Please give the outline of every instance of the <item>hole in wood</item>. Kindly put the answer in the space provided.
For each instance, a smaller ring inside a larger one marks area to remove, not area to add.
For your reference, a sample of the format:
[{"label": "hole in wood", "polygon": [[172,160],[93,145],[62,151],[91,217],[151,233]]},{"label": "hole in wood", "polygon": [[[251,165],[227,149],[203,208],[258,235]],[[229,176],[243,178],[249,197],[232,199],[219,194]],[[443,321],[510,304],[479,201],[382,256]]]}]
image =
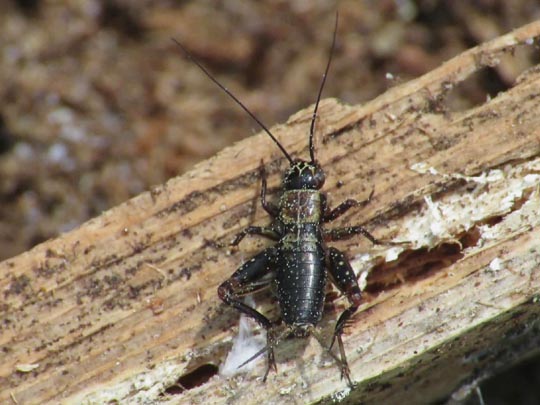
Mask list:
[{"label": "hole in wood", "polygon": [[415,281],[428,276],[441,269],[449,266],[463,257],[460,244],[457,241],[453,243],[444,243],[432,249],[423,248],[402,253],[398,259],[392,262],[380,264],[373,268],[368,277],[368,284],[366,288],[367,292],[375,294],[408,281]]},{"label": "hole in wood", "polygon": [[469,76],[466,80],[454,85],[448,95],[445,103],[448,109],[453,112],[465,111],[474,107],[482,105],[491,98],[495,98],[499,93],[508,90],[510,86],[500,74],[500,70],[496,68],[486,67]]},{"label": "hole in wood", "polygon": [[190,372],[180,377],[175,384],[167,388],[162,394],[162,396],[167,395],[175,395],[180,394],[186,391],[202,385],[208,381],[212,377],[218,373],[218,367],[213,364],[208,363],[202,365]]}]

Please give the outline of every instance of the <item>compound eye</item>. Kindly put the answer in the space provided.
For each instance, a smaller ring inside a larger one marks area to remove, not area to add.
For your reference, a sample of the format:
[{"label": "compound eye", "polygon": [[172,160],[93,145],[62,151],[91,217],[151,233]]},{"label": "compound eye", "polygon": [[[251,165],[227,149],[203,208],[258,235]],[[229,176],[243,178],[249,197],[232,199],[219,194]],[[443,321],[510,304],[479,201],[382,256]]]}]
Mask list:
[{"label": "compound eye", "polygon": [[314,174],[314,178],[315,186],[318,190],[320,188],[324,185],[325,179],[325,175],[323,171],[320,167],[316,167],[315,173]]}]

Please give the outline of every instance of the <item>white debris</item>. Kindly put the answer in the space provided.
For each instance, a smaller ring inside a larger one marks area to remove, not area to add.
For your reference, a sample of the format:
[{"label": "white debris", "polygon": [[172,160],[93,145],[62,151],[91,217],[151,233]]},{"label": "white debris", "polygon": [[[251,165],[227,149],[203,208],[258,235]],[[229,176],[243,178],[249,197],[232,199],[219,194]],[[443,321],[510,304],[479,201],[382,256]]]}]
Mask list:
[{"label": "white debris", "polygon": [[[233,340],[233,345],[224,363],[220,366],[219,373],[223,376],[229,377],[252,370],[260,359],[265,359],[266,355],[262,355],[258,358],[251,361],[239,369],[239,366],[265,347],[266,343],[266,335],[263,331],[259,333],[256,322],[242,313],[240,318],[238,335]],[[253,307],[255,306],[253,298],[249,296],[245,298],[245,303]]]},{"label": "white debris", "polygon": [[36,363],[32,363],[34,364],[17,364],[15,367],[18,372],[27,373],[32,371],[38,368],[40,364]]},{"label": "white debris", "polygon": [[491,271],[496,272],[502,269],[502,262],[500,258],[495,258],[490,262],[489,267]]}]

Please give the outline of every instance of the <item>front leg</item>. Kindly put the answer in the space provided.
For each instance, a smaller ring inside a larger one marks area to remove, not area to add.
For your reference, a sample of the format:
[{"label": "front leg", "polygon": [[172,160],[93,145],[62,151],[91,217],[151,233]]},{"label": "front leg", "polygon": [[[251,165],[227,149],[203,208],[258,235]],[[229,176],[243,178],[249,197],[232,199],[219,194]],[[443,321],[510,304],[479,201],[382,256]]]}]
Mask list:
[{"label": "front leg", "polygon": [[266,200],[267,184],[267,180],[266,173],[263,161],[261,159],[260,174],[262,183],[260,197],[262,206],[272,218],[276,218],[279,214],[279,210],[277,206],[271,203]]},{"label": "front leg", "polygon": [[348,298],[350,305],[340,316],[336,324],[331,344],[328,350],[331,350],[336,340],[338,341],[341,360],[342,373],[342,377],[346,377],[350,383],[350,372],[347,361],[342,339],[342,334],[346,325],[359,306],[361,301],[361,293],[356,276],[349,262],[343,253],[334,248],[329,248],[327,257],[329,266],[328,267],[333,284]]},{"label": "front leg", "polygon": [[[238,245],[247,235],[259,235],[275,241],[279,240],[281,236],[279,232],[274,229],[269,227],[249,226],[237,234],[231,245],[234,246]],[[272,218],[276,218],[278,216],[279,212],[278,208],[273,204],[266,200],[267,185],[266,174],[263,161],[261,161],[260,172],[262,183],[260,197],[262,206]]]},{"label": "front leg", "polygon": [[327,211],[325,207],[325,212],[323,218],[323,222],[328,222],[332,221],[336,219],[342,215],[351,208],[357,206],[364,206],[368,204],[371,200],[374,193],[374,188],[367,199],[363,201],[359,201],[352,199],[348,199],[343,202],[333,209]]},{"label": "front leg", "polygon": [[218,295],[226,304],[231,306],[259,323],[267,331],[267,370],[265,374],[265,379],[271,367],[276,370],[273,348],[275,343],[272,340],[272,322],[257,310],[247,305],[241,301],[241,297],[246,294],[252,293],[269,285],[272,279],[264,276],[270,275],[274,270],[274,259],[276,255],[276,249],[272,247],[264,250],[242,265],[239,269],[234,272],[232,276],[220,285],[218,289]]},{"label": "front leg", "polygon": [[234,246],[238,245],[243,238],[247,235],[259,235],[270,239],[275,241],[279,240],[281,235],[273,229],[268,227],[249,226],[237,234],[231,245]]}]

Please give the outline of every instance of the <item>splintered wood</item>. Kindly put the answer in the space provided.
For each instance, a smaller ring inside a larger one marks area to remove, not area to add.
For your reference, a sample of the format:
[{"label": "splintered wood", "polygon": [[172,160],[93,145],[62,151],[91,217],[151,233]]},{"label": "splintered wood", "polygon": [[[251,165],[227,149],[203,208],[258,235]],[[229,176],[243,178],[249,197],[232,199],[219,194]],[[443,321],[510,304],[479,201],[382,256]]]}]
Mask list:
[{"label": "splintered wood", "polygon": [[[313,341],[286,340],[276,350],[278,369],[263,385],[264,360],[248,373],[226,378],[216,373],[237,334],[238,313],[219,302],[215,288],[248,258],[267,243],[252,237],[231,254],[228,244],[242,227],[269,220],[258,202],[260,161],[264,160],[275,199],[281,174],[288,164],[265,134],[254,136],[226,149],[190,172],[106,212],[77,229],[0,264],[1,318],[0,403],[164,403],[304,403],[339,400],[350,403],[428,402],[467,394],[465,383],[478,382],[496,370],[538,350],[538,316],[540,241],[540,70],[536,67],[522,73],[512,88],[474,108],[451,112],[445,103],[454,88],[473,73],[487,67],[496,68],[500,59],[511,55],[517,46],[530,50],[540,32],[538,21],[462,54],[427,75],[394,88],[365,105],[349,107],[331,99],[322,102],[317,129],[319,159],[328,176],[325,188],[332,207],[347,198],[365,199],[374,188],[371,204],[352,210],[329,227],[363,224],[379,239],[410,242],[399,246],[373,246],[360,237],[336,245],[348,255],[365,286],[365,303],[343,337],[356,388],[349,390],[333,360]],[[312,110],[311,106],[272,130],[288,151],[307,158],[307,136]],[[335,319],[348,302],[330,290],[321,331],[329,339]],[[256,301],[262,311],[276,318],[275,302],[268,296]]]}]

